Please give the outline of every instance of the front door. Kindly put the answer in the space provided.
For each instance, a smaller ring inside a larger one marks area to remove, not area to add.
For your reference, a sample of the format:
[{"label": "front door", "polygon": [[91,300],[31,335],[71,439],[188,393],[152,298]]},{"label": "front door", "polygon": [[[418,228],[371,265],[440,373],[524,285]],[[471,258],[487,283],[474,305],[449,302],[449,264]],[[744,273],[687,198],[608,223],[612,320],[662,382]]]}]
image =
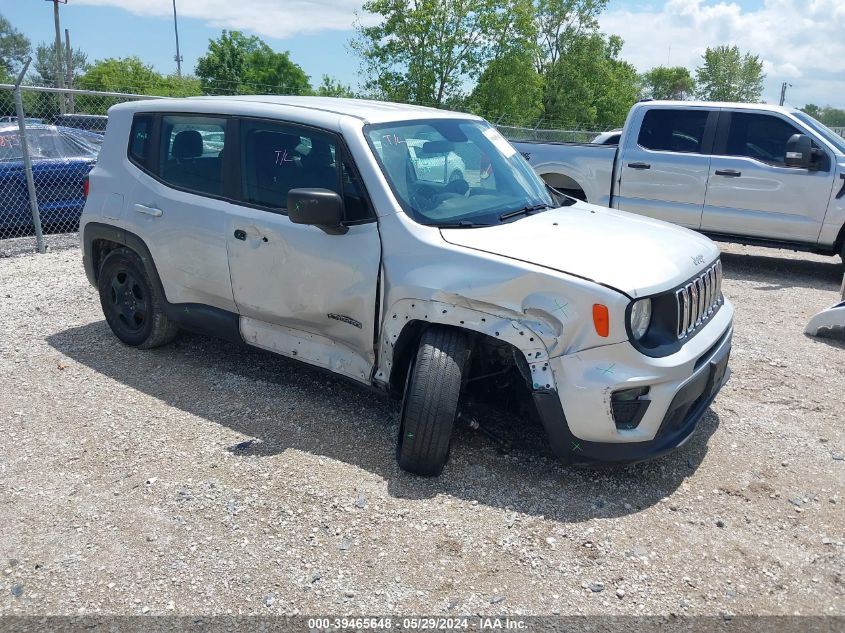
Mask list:
[{"label": "front door", "polygon": [[[375,357],[376,304],[381,256],[379,232],[359,178],[348,159],[344,160],[337,137],[324,131],[277,122],[245,119],[239,122],[240,197],[242,204],[231,207],[227,239],[233,293],[241,319],[241,332],[247,342],[369,383]],[[293,224],[286,214],[287,191],[294,188],[323,188],[339,192],[344,199],[348,231],[342,235],[331,235],[316,226]]]},{"label": "front door", "polygon": [[717,144],[711,164],[701,230],[710,232],[796,242],[817,243],[833,186],[833,172],[828,165],[826,171],[785,167],[786,143],[793,134],[804,133],[788,120],[772,113],[748,112],[724,112],[720,120]]},{"label": "front door", "polygon": [[637,140],[623,148],[620,158],[621,179],[615,205],[619,209],[678,224],[693,229],[699,229],[711,158],[709,154],[717,111],[700,108],[687,109],[655,108],[647,110],[641,123]]}]

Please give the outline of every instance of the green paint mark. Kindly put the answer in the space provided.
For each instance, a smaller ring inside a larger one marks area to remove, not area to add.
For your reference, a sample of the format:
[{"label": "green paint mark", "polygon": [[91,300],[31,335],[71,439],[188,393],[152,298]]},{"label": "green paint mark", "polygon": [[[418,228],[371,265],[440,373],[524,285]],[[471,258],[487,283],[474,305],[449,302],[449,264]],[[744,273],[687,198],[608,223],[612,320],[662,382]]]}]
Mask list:
[{"label": "green paint mark", "polygon": [[562,315],[563,313],[564,318],[568,318],[568,315],[566,311],[566,307],[568,307],[568,303],[564,302],[562,306],[555,298],[555,306],[556,306],[553,312],[561,311]]},{"label": "green paint mark", "polygon": [[599,368],[600,371],[602,375],[614,374],[613,369],[615,367],[615,363],[614,363],[609,366],[605,368]]}]

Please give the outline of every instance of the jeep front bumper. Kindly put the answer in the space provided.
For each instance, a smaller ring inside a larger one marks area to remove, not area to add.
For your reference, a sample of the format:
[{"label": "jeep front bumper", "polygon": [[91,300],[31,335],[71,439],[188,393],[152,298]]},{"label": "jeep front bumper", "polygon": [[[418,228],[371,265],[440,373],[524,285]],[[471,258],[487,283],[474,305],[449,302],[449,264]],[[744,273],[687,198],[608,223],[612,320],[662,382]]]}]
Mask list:
[{"label": "jeep front bumper", "polygon": [[[659,358],[644,356],[627,342],[614,344],[551,359],[548,366],[553,373],[558,390],[534,391],[534,400],[554,453],[568,463],[611,462],[636,462],[658,457],[685,443],[694,432],[698,423],[729,376],[728,361],[731,347],[733,308],[727,301],[712,322],[675,354]],[[648,386],[648,392],[642,399],[647,405],[634,428],[620,428],[615,421],[611,397],[616,391]]]}]

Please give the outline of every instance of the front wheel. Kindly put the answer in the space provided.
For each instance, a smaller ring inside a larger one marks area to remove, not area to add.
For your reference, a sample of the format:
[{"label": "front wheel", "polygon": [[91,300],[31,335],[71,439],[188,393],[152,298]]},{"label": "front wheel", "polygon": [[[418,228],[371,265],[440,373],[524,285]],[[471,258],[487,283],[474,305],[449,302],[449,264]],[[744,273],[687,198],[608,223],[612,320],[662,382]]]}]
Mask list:
[{"label": "front wheel", "polygon": [[439,476],[447,461],[466,366],[469,355],[469,343],[465,334],[457,330],[435,326],[426,330],[421,338],[416,357],[409,368],[403,399],[397,450],[398,464],[404,470],[421,476]]},{"label": "front wheel", "polygon": [[101,304],[106,320],[115,335],[125,344],[144,349],[161,346],[172,341],[178,331],[177,325],[169,319],[163,311],[162,300],[156,292],[142,261],[135,252],[127,248],[119,248],[108,253],[101,266],[98,279],[98,287]]}]

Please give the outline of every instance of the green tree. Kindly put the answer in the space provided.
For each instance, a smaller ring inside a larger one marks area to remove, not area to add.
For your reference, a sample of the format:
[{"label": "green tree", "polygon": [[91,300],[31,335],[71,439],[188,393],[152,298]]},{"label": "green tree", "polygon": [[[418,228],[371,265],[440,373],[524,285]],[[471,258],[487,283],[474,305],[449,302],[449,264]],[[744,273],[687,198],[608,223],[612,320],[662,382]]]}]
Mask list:
[{"label": "green tree", "polygon": [[661,100],[685,100],[692,96],[695,90],[695,82],[689,70],[681,66],[671,67],[657,66],[642,75],[643,96]]},{"label": "green tree", "polygon": [[714,48],[707,48],[703,56],[703,64],[696,69],[697,95],[700,99],[709,101],[760,102],[765,76],[761,59],[750,53],[742,54],[737,46],[719,46]]},{"label": "green tree", "polygon": [[358,23],[352,48],[362,56],[364,73],[367,77],[366,89],[381,98],[440,107],[462,99],[464,83],[479,77],[490,60],[494,58],[508,30],[514,26],[514,16],[522,14],[519,7],[526,0],[410,0],[369,0],[362,6],[365,12],[379,18],[378,25],[368,26]]},{"label": "green tree", "polygon": [[[56,85],[56,48],[55,43],[50,44],[42,43],[36,49],[33,66],[37,76],[37,80],[48,85]],[[72,49],[71,54],[72,75],[75,85],[78,78],[86,72],[88,68],[87,55],[81,49]],[[67,64],[66,49],[61,47],[63,78],[67,79]]]},{"label": "green tree", "polygon": [[845,127],[845,110],[834,108],[830,106],[821,107],[814,104],[807,104],[802,110],[825,125],[832,127]]},{"label": "green tree", "polygon": [[210,94],[243,94],[256,93],[311,94],[310,80],[301,67],[291,60],[288,52],[278,53],[256,36],[245,36],[240,31],[224,31],[218,39],[209,41],[209,47],[207,53],[197,61],[196,74],[201,81],[203,92]]},{"label": "green tree", "polygon": [[322,76],[321,84],[317,87],[316,96],[331,97],[356,98],[356,95],[350,86],[343,84],[338,80],[326,74]]},{"label": "green tree", "polygon": [[576,125],[597,128],[617,127],[623,123],[631,106],[638,100],[640,92],[639,76],[632,65],[618,58],[623,42],[618,36],[605,36],[599,33],[575,37],[568,42],[559,59],[547,69],[545,77],[546,85],[544,97],[544,118],[553,125]]},{"label": "green tree", "polygon": [[122,58],[109,58],[102,60],[97,60],[77,82],[80,87],[89,90],[93,90],[117,92],[130,92],[155,95],[160,91],[163,78],[152,66],[143,62],[140,58],[134,56]]},{"label": "green tree", "polygon": [[159,90],[157,94],[161,96],[180,97],[198,96],[203,94],[200,79],[192,75],[183,75],[180,77],[176,75],[171,75],[162,77]]},{"label": "green tree", "polygon": [[20,68],[29,54],[31,49],[31,44],[28,38],[15,28],[5,17],[0,14],[0,75],[3,75],[4,79],[10,79]]},{"label": "green tree", "polygon": [[543,81],[535,67],[533,51],[515,48],[504,55],[491,61],[482,74],[467,101],[467,108],[492,121],[500,121],[504,124],[515,125],[525,125],[537,121],[542,111]]},{"label": "green tree", "polygon": [[598,29],[597,18],[607,5],[607,0],[533,0],[533,33],[536,40],[536,68],[541,75],[545,75],[573,45],[576,40],[596,33]]}]

